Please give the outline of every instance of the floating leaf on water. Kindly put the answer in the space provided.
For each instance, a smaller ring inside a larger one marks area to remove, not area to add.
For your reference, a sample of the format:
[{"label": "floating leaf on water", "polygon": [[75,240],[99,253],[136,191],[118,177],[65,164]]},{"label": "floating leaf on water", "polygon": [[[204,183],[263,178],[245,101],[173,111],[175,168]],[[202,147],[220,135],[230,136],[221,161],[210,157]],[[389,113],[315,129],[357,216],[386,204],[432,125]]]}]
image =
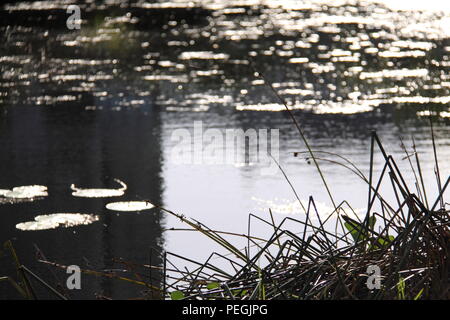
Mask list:
[{"label": "floating leaf on water", "polygon": [[73,196],[78,197],[94,198],[111,197],[118,197],[123,195],[124,193],[123,191],[112,189],[82,189],[84,190],[79,190],[72,193]]},{"label": "floating leaf on water", "polygon": [[125,190],[127,189],[127,185],[125,183],[118,179],[114,179],[114,181],[115,181],[121,185],[121,188],[113,189],[96,189],[94,188],[90,189],[86,189],[78,188],[73,184],[72,183],[71,188],[74,192],[71,194],[76,197],[96,198],[109,197],[118,197],[124,195]]},{"label": "floating leaf on water", "polygon": [[144,201],[131,201],[127,202],[117,202],[109,203],[105,206],[108,210],[119,211],[139,211],[148,210],[154,208],[154,207],[155,206],[148,202]]},{"label": "floating leaf on water", "polygon": [[60,227],[64,227],[66,228],[81,225],[87,225],[99,220],[98,216],[88,214],[72,213],[54,213],[56,214],[43,215],[39,215],[34,218],[34,221],[25,222],[17,224],[15,228],[25,231],[30,231],[43,230],[54,229]]},{"label": "floating leaf on water", "polygon": [[2,193],[3,196],[9,198],[15,198],[22,199],[27,198],[44,197],[48,196],[47,188],[46,186],[36,185],[31,185],[29,186],[25,186],[15,187],[11,190],[7,190],[7,192]]}]

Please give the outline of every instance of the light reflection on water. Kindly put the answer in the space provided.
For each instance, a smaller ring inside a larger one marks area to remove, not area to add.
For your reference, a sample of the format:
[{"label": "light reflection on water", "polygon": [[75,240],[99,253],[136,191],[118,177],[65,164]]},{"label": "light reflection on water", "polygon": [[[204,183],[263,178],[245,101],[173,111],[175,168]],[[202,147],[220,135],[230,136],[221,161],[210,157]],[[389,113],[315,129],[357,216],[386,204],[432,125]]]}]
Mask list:
[{"label": "light reflection on water", "polygon": [[87,214],[71,213],[54,213],[56,214],[41,215],[37,215],[34,219],[34,221],[24,222],[17,224],[15,228],[25,231],[30,231],[43,230],[54,229],[60,227],[66,227],[64,228],[72,227],[80,225],[86,225],[94,222],[98,220],[98,216],[91,215]]},{"label": "light reflection on water", "polygon": [[[83,22],[81,31],[66,31],[64,4],[58,1],[6,4],[0,12],[2,35],[0,66],[2,74],[0,89],[2,164],[0,172],[5,181],[0,188],[21,184],[44,183],[50,188],[50,199],[32,202],[52,212],[75,209],[99,214],[101,223],[75,228],[86,240],[62,233],[23,235],[14,231],[15,223],[32,220],[36,207],[14,207],[16,218],[5,204],[0,210],[9,222],[4,225],[6,236],[50,244],[55,236],[81,249],[71,255],[63,247],[54,250],[54,258],[73,259],[85,253],[101,265],[118,254],[146,262],[147,243],[193,257],[207,257],[213,245],[193,233],[162,232],[161,228],[181,226],[178,221],[150,210],[138,215],[113,216],[105,209],[105,199],[73,199],[68,185],[103,187],[80,190],[88,196],[100,191],[126,197],[125,201],[147,198],[172,210],[195,218],[214,228],[241,233],[247,233],[247,214],[253,213],[266,217],[269,206],[280,220],[286,214],[302,216],[293,194],[281,173],[271,176],[260,176],[260,165],[175,165],[171,158],[173,130],[192,127],[195,121],[203,121],[209,128],[280,129],[280,162],[304,202],[312,194],[323,212],[332,207],[316,171],[305,159],[292,155],[305,149],[282,104],[255,71],[261,72],[296,115],[314,149],[332,152],[348,157],[367,174],[370,131],[375,129],[396,159],[405,157],[398,137],[402,135],[410,151],[413,135],[426,173],[426,184],[435,192],[430,136],[426,115],[434,114],[438,153],[444,177],[450,172],[449,106],[450,88],[449,12],[427,11],[393,11],[387,7],[370,3],[356,5],[351,1],[186,1],[152,3],[135,1],[128,7],[112,0],[108,6],[81,5]],[[322,161],[322,168],[337,201],[348,200],[356,209],[365,208],[366,202],[366,185],[344,168]],[[120,177],[129,187],[126,191],[110,188],[111,177]],[[270,231],[256,225],[252,230],[263,235]],[[399,160],[400,168],[409,169],[407,160]],[[45,20],[50,9],[55,10],[52,21]],[[109,288],[105,292],[119,295],[119,288]],[[85,249],[89,241],[96,244],[88,253]]]}]

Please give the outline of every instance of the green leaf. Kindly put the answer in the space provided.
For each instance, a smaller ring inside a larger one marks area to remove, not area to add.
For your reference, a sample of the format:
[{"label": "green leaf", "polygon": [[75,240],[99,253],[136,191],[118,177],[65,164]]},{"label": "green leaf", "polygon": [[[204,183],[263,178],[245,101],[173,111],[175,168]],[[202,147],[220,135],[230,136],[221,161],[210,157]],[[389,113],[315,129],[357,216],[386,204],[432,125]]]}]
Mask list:
[{"label": "green leaf", "polygon": [[352,222],[345,222],[344,225],[350,233],[353,238],[353,239],[355,242],[364,240],[366,237],[361,233],[362,229],[360,226]]},{"label": "green leaf", "polygon": [[369,218],[369,230],[373,230],[376,222],[376,218],[375,215],[370,217]]},{"label": "green leaf", "polygon": [[[345,222],[344,225],[350,233],[352,235],[353,239],[355,242],[359,242],[367,239],[368,235],[368,233],[366,230],[366,223],[361,224],[345,216],[342,216]],[[368,218],[368,223],[369,231],[373,230],[374,227],[376,222],[376,216],[372,216]]]},{"label": "green leaf", "polygon": [[172,300],[180,300],[184,298],[185,298],[185,296],[183,292],[181,291],[173,291],[170,295]]},{"label": "green leaf", "polygon": [[388,235],[388,239],[379,238],[378,241],[378,243],[382,246],[386,246],[393,242],[395,238],[395,237],[390,235],[389,237]]},{"label": "green leaf", "polygon": [[220,284],[216,282],[212,282],[207,284],[207,289],[212,290],[220,287]]},{"label": "green leaf", "polygon": [[231,291],[231,292],[233,295],[234,296],[238,296],[243,297],[248,294],[248,290],[244,289],[245,290],[240,289],[236,289]]},{"label": "green leaf", "polygon": [[419,300],[422,294],[423,294],[424,288],[422,288],[419,293],[418,293],[414,299],[415,300]]},{"label": "green leaf", "polygon": [[400,300],[404,300],[405,298],[405,292],[406,284],[404,278],[400,277],[398,284],[397,282],[398,298]]}]

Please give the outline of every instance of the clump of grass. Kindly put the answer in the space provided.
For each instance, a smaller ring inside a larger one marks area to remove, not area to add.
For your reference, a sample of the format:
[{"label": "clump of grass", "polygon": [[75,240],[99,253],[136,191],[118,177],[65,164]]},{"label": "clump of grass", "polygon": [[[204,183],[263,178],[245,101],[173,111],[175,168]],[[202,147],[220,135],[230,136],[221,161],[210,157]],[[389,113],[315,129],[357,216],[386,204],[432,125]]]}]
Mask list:
[{"label": "clump of grass", "polygon": [[[81,270],[85,274],[119,280],[143,287],[145,294],[142,298],[183,300],[194,299],[230,299],[234,300],[273,299],[449,299],[449,279],[450,211],[446,209],[445,193],[450,181],[450,176],[442,183],[438,163],[433,130],[431,126],[438,196],[433,200],[426,191],[418,154],[414,146],[410,155],[402,143],[415,179],[414,187],[409,186],[392,156],[387,154],[377,134],[373,131],[371,140],[369,178],[348,159],[328,152],[307,150],[307,154],[319,161],[329,161],[347,168],[368,184],[368,202],[365,217],[361,220],[347,201],[334,206],[334,210],[323,220],[317,209],[313,197],[309,198],[307,208],[302,204],[283,169],[279,166],[305,212],[303,220],[287,217],[277,224],[269,208],[270,220],[253,215],[249,215],[249,233],[245,234],[213,230],[200,222],[156,205],[161,211],[176,217],[189,226],[189,230],[197,231],[220,245],[227,253],[212,252],[205,262],[201,263],[172,252],[161,252],[163,266],[155,266],[151,263],[140,267],[151,271],[147,274],[137,271],[135,264],[121,260],[117,261],[130,276],[126,276],[109,271]],[[29,278],[43,286],[60,299],[67,299],[66,295],[53,288],[20,263],[10,241],[6,245],[11,252],[17,268],[18,282],[9,277],[0,277],[0,281],[8,281],[24,298],[37,299]],[[274,230],[268,239],[252,236],[250,232],[250,218],[260,221]],[[374,176],[374,156],[379,151],[385,162],[377,180]],[[237,236],[247,239],[247,247],[243,250],[232,244],[225,236]],[[382,195],[381,190],[388,182],[395,197],[395,203],[389,203]],[[39,262],[66,270],[66,266],[48,261],[41,252]],[[187,263],[194,267],[181,269],[180,263]],[[299,226],[293,229],[286,227],[288,223]],[[337,156],[338,160],[329,160],[330,155]],[[153,281],[155,277],[162,277],[163,281]],[[371,274],[369,270],[376,270],[380,274]],[[231,267],[231,271],[224,267],[224,262]]]},{"label": "clump of grass", "polygon": [[[370,172],[368,180],[359,172],[369,185],[367,213],[362,221],[352,219],[345,212],[352,208],[346,203],[340,204],[332,214],[322,221],[311,196],[304,221],[288,218],[276,225],[272,215],[267,220],[254,216],[274,229],[272,236],[267,240],[256,239],[248,235],[242,235],[259,250],[251,257],[248,250],[239,250],[222,237],[222,233],[210,229],[199,223],[165,209],[162,210],[179,218],[193,228],[218,243],[232,254],[234,259],[215,253],[203,264],[172,254],[168,254],[196,265],[193,270],[171,269],[177,276],[167,285],[172,299],[389,299],[449,299],[449,212],[445,208],[444,193],[450,181],[450,176],[443,186],[439,183],[439,196],[429,205],[425,200],[426,194],[419,162],[417,162],[416,187],[419,191],[419,197],[411,191],[393,158],[386,153],[377,135],[372,133]],[[383,180],[388,180],[396,196],[396,205],[389,204],[380,194],[380,187]],[[373,171],[373,161],[376,146],[384,158],[384,165],[380,177],[375,181]],[[211,262],[213,256],[219,256],[229,262],[235,271],[231,274]],[[367,284],[375,279],[368,272],[370,266],[375,266],[380,272],[379,289]],[[288,220],[298,224],[303,231],[301,236],[283,227]],[[326,226],[332,216],[336,217],[336,232],[330,232]],[[267,263],[260,268],[259,261],[264,258]],[[381,212],[372,210],[377,202]],[[311,221],[315,216],[317,223]]]},{"label": "clump of grass", "polygon": [[35,300],[38,298],[34,288],[31,280],[43,287],[55,297],[63,300],[67,300],[67,297],[62,294],[57,290],[42,279],[32,271],[20,262],[17,254],[13,246],[11,241],[6,241],[4,244],[4,248],[11,253],[10,255],[15,265],[16,270],[17,274],[17,280],[9,276],[0,276],[0,282],[5,282],[11,285],[12,288],[21,296],[25,299]]},{"label": "clump of grass", "polygon": [[[306,210],[283,169],[278,165],[305,212],[304,221],[286,217],[281,223],[276,224],[270,211],[270,220],[250,215],[273,228],[274,232],[269,239],[257,239],[249,235],[239,235],[248,239],[248,247],[240,251],[223,237],[224,232],[213,231],[197,221],[189,219],[164,208],[159,208],[178,218],[217,243],[232,254],[233,259],[215,252],[202,264],[171,253],[164,254],[164,296],[174,299],[323,299],[449,299],[449,215],[444,197],[450,178],[442,185],[431,118],[430,122],[437,183],[439,194],[430,206],[425,188],[419,157],[414,145],[414,153],[410,155],[405,151],[415,178],[416,195],[407,184],[393,157],[387,154],[376,132],[372,133],[370,153],[370,165],[368,178],[350,161],[344,157],[327,152],[313,151],[306,138],[300,125],[285,102],[270,83],[258,72],[260,76],[286,108],[307,148],[306,154],[313,160],[335,210],[323,221],[311,196]],[[368,184],[368,203],[365,218],[361,221],[350,218],[346,212],[356,213],[346,201],[336,205],[328,185],[320,168],[318,160],[331,162],[347,168]],[[197,266],[192,270],[175,268],[170,271],[176,275],[167,285],[167,258],[168,254]],[[396,200],[394,205],[384,199],[380,191],[383,180],[390,182]],[[383,169],[376,182],[374,176],[374,163],[375,147],[384,159]],[[214,255],[232,265],[234,272],[230,273],[211,262]],[[287,221],[297,223],[303,231],[300,236],[284,226]],[[327,225],[335,217],[335,232],[330,232]],[[250,256],[250,243],[257,248],[256,254]],[[375,279],[367,273],[375,268],[378,272]],[[338,156],[338,161],[327,159],[328,155]],[[259,262],[266,259],[265,265],[261,267]],[[381,210],[374,211],[376,203]],[[318,222],[314,224],[311,217],[315,217]],[[416,161],[414,169],[412,155]],[[373,286],[373,280],[380,285]],[[171,291],[170,295],[166,293],[167,289]]]},{"label": "clump of grass", "polygon": [[[155,266],[151,264],[140,266],[150,271],[150,275],[137,272],[134,264],[122,260],[118,261],[131,276],[127,277],[113,272],[89,270],[80,270],[86,274],[124,281],[143,287],[145,291],[143,298],[185,300],[192,299],[270,300],[275,299],[449,299],[449,271],[450,217],[444,195],[450,181],[450,176],[442,185],[438,166],[436,166],[436,176],[439,194],[434,200],[426,193],[418,155],[415,149],[413,155],[404,150],[414,173],[417,196],[406,182],[395,161],[385,150],[377,134],[372,132],[369,178],[345,158],[340,156],[336,163],[348,168],[368,184],[368,203],[365,217],[360,219],[351,206],[344,201],[323,219],[316,207],[313,197],[310,196],[303,220],[287,217],[277,224],[269,209],[270,220],[253,215],[249,215],[249,234],[243,234],[214,230],[197,221],[159,206],[161,211],[176,217],[189,226],[188,230],[199,232],[220,245],[227,253],[212,252],[207,260],[201,263],[172,252],[161,252],[163,266]],[[20,263],[10,243],[7,244],[17,265],[19,283],[6,276],[0,279],[9,282],[26,298],[37,299],[28,277],[31,277],[61,299],[68,298],[45,282]],[[250,218],[258,220],[274,230],[268,239],[252,236],[250,232]],[[381,190],[383,181],[389,182],[395,196],[395,204],[390,203],[383,197]],[[376,152],[380,152],[384,160],[383,168],[378,178],[374,178],[374,157]],[[232,244],[225,236],[245,237],[249,245],[243,250]],[[66,266],[49,261],[41,254],[40,262],[66,270]],[[317,152],[316,160],[327,161],[327,152]],[[191,269],[179,267],[182,263],[192,265]],[[379,270],[379,277],[369,272],[374,269]],[[151,280],[155,276],[164,278],[161,282]],[[298,224],[298,228],[287,228],[288,224]],[[224,262],[231,267],[231,271],[224,267]],[[433,143],[434,154],[437,158],[436,149]]]}]

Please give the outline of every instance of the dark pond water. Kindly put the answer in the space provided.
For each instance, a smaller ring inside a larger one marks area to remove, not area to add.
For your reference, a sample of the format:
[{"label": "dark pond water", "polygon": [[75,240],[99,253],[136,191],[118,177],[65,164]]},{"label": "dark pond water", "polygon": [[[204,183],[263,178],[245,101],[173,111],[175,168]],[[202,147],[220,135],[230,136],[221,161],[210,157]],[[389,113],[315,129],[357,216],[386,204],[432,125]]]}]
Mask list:
[{"label": "dark pond water", "polygon": [[[258,74],[262,74],[292,109],[313,148],[344,155],[367,173],[370,132],[376,130],[403,170],[410,170],[399,140],[401,136],[410,152],[414,137],[431,194],[436,193],[428,114],[433,116],[440,168],[443,178],[450,173],[450,38],[450,13],[433,10],[396,11],[381,4],[345,1],[205,1],[153,3],[142,1],[80,3],[82,23],[80,30],[67,30],[66,4],[62,1],[6,2],[0,8],[0,189],[11,189],[18,186],[41,185],[48,188],[48,196],[30,200],[0,196],[0,241],[12,240],[22,262],[51,282],[56,282],[52,273],[35,258],[35,245],[51,260],[66,265],[75,264],[87,269],[121,270],[119,258],[139,264],[161,264],[156,251],[169,250],[202,260],[216,247],[200,236],[189,232],[165,231],[166,227],[184,227],[180,222],[154,209],[137,212],[110,211],[104,207],[110,202],[146,199],[199,220],[214,228],[243,233],[247,232],[247,216],[249,212],[266,217],[268,208],[280,219],[288,215],[301,217],[302,213],[289,186],[280,172],[270,175],[261,174],[262,163],[206,164],[178,164],[173,158],[175,129],[193,130],[196,122],[213,129],[279,129],[279,160],[303,200],[313,195],[323,212],[329,211],[331,204],[314,167],[292,153],[306,150],[284,107]],[[366,185],[344,168],[322,161],[321,165],[337,202],[347,200],[356,208],[365,208]],[[15,225],[52,213],[77,213],[94,215],[99,219],[87,225],[43,230],[19,230]],[[83,290],[71,292],[72,297],[93,298],[95,294],[118,298],[139,296],[143,288],[93,277],[82,281]],[[84,198],[72,196],[71,184],[84,188],[119,188],[115,179],[120,179],[128,186],[122,196],[113,198]],[[0,258],[0,274],[15,275],[11,259],[6,255]],[[0,298],[16,297],[15,293],[0,282]],[[263,235],[268,231],[256,224],[254,232]],[[160,275],[153,271],[154,284],[160,282]],[[144,278],[150,274],[148,270],[137,268]],[[65,280],[64,271],[56,275]],[[41,289],[40,295],[50,297]]]}]

